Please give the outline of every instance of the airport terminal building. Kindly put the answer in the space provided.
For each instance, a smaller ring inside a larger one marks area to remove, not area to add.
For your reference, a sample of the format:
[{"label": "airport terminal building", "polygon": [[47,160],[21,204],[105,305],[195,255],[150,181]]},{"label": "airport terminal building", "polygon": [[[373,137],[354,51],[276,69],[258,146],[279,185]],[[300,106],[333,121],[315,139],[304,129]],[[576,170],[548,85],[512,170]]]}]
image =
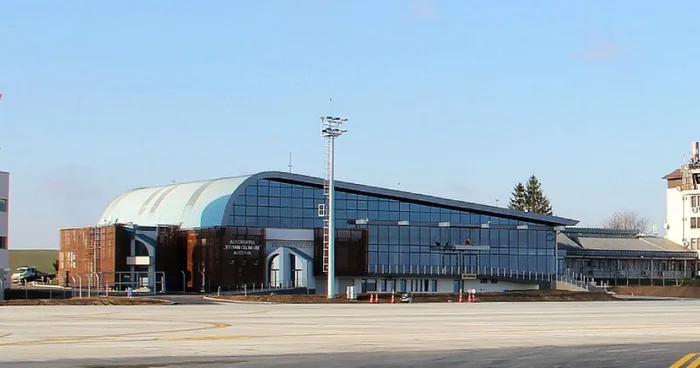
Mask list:
[{"label": "airport terminal building", "polygon": [[[324,244],[324,179],[285,172],[264,172],[252,175],[137,189],[121,194],[109,204],[95,227],[61,230],[60,272],[67,283],[74,275],[95,274],[94,283],[119,287],[125,279],[143,278],[155,288],[201,290],[231,289],[244,285],[276,285],[306,287],[320,294],[326,291],[326,268]],[[453,292],[463,288],[492,291],[551,287],[553,277],[565,262],[556,258],[557,232],[576,224],[577,220],[536,214],[364,185],[336,181],[336,256],[336,290],[341,293],[351,284],[359,291]]]}]

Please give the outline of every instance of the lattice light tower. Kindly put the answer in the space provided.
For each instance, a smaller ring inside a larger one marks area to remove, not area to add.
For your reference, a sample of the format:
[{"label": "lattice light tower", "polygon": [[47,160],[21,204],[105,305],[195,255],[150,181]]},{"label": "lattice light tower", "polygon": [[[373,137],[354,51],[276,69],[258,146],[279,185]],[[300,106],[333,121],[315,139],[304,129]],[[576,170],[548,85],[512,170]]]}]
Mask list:
[{"label": "lattice light tower", "polygon": [[333,299],[336,293],[335,288],[335,237],[334,186],[334,168],[335,164],[334,159],[335,139],[348,131],[341,127],[349,119],[338,117],[326,116],[321,118],[321,135],[326,138],[325,172],[324,189],[325,207],[323,213],[324,222],[323,235],[323,269],[327,274],[327,295],[329,299]]}]

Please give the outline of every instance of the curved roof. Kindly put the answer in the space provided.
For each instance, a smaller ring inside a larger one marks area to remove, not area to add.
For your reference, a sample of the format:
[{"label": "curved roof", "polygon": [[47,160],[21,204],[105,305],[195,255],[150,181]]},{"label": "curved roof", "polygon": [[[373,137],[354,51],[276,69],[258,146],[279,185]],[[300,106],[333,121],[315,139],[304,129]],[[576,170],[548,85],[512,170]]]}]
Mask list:
[{"label": "curved roof", "polygon": [[220,226],[226,206],[237,188],[251,176],[235,177],[185,183],[181,183],[155,187],[134,189],[123,194],[114,199],[100,217],[98,224],[131,223],[145,226],[162,225],[177,225],[187,228],[213,226]]},{"label": "curved roof", "polygon": [[[132,223],[145,226],[151,225],[179,225],[186,228],[221,226],[224,218],[231,214],[235,193],[249,184],[261,179],[281,180],[319,187],[323,187],[324,179],[304,175],[273,171],[269,171],[252,175],[162,186],[158,187],[136,189],[125,193],[114,199],[102,215],[98,224],[122,223]],[[572,226],[578,224],[577,220],[518,211],[505,208],[485,205],[407,192],[339,181],[335,182],[336,189],[358,193],[425,203],[469,211],[553,225]]]}]

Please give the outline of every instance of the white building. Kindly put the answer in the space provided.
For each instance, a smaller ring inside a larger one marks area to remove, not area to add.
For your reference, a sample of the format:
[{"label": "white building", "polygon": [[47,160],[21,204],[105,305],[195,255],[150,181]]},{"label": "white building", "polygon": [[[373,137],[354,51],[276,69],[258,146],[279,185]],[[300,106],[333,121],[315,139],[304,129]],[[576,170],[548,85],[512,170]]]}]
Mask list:
[{"label": "white building", "polygon": [[4,288],[9,288],[10,282],[9,257],[8,245],[9,223],[9,184],[10,174],[7,172],[0,172],[0,280]]},{"label": "white building", "polygon": [[700,251],[700,146],[698,142],[692,142],[692,153],[689,162],[662,178],[667,180],[666,201],[666,217],[664,226],[667,238],[692,250]]}]

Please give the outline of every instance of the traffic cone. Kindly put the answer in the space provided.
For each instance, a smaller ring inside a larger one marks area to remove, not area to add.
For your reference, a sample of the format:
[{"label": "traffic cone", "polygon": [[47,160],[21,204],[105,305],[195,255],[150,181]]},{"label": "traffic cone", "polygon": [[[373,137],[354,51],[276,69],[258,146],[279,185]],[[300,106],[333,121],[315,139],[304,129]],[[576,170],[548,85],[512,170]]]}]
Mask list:
[{"label": "traffic cone", "polygon": [[370,294],[369,303],[374,303],[374,295],[372,294]]},{"label": "traffic cone", "polygon": [[391,300],[391,304],[394,304],[395,302],[395,294],[392,290]]},{"label": "traffic cone", "polygon": [[459,298],[458,302],[461,303],[463,303],[463,292],[461,288],[459,291]]},{"label": "traffic cone", "polygon": [[379,303],[379,298],[378,294],[375,294],[375,303]]}]

